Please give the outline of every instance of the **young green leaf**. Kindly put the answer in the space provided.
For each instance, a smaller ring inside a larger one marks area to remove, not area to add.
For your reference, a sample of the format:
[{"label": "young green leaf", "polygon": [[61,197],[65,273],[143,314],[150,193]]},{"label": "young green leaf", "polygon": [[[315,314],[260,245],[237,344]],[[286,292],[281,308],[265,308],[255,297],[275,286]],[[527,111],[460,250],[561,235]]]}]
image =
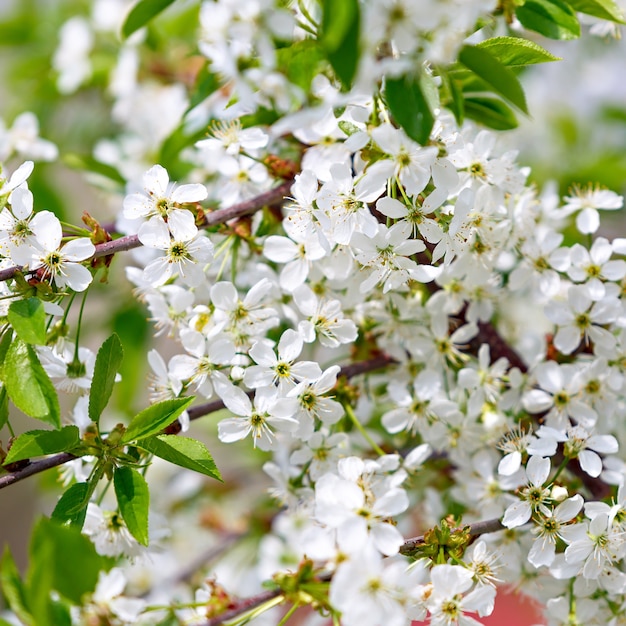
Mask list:
[{"label": "young green leaf", "polygon": [[26,343],[41,345],[45,344],[46,340],[46,323],[44,310],[42,302],[37,298],[30,298],[12,302],[8,311],[8,319],[19,338]]},{"label": "young green leaf", "polygon": [[26,432],[18,436],[13,442],[4,463],[6,464],[29,458],[71,450],[80,442],[80,436],[79,429],[74,425],[64,427],[60,430],[35,430]]},{"label": "young green leaf", "polygon": [[159,436],[143,439],[139,445],[144,449],[161,458],[179,466],[201,473],[221,481],[221,476],[210,453],[203,443],[194,439],[175,435],[159,435]]},{"label": "young green leaf", "polygon": [[48,571],[50,578],[50,587],[75,604],[80,604],[82,596],[95,590],[100,570],[109,570],[113,564],[112,560],[98,554],[91,540],[80,533],[77,529],[64,526],[46,518],[41,518],[33,531],[29,554],[29,569],[26,579],[33,580],[38,578],[35,570],[40,568]]},{"label": "young green leaf", "polygon": [[27,415],[51,425],[56,429],[60,429],[60,409],[57,393],[49,377],[41,365],[34,349],[17,337],[7,350],[3,370],[4,383],[9,396],[15,406]]},{"label": "young green leaf", "polygon": [[102,177],[120,186],[125,185],[126,180],[114,166],[107,164],[101,162],[89,155],[81,155],[73,153],[68,153],[63,156],[63,163],[73,169]]},{"label": "young green leaf", "polygon": [[358,0],[342,0],[338,2],[334,0],[323,0],[323,13],[320,34],[319,38],[328,60],[345,88],[349,88],[356,73],[359,60],[360,26],[360,9]]},{"label": "young green leaf", "polygon": [[465,100],[465,110],[466,116],[486,126],[495,130],[510,130],[515,128],[519,125],[513,112],[505,103],[498,99],[490,97],[477,97],[467,97]]},{"label": "young green leaf", "polygon": [[132,8],[128,14],[122,26],[122,37],[126,39],[135,32],[147,24],[152,19],[176,0],[139,0]]},{"label": "young green leaf", "polygon": [[576,11],[597,17],[603,19],[613,21],[619,23],[624,24],[624,15],[620,8],[614,0],[567,0],[568,4]]},{"label": "young green leaf", "polygon": [[291,83],[298,85],[305,91],[309,91],[314,77],[319,74],[320,67],[320,63],[325,57],[325,52],[317,41],[310,39],[304,39],[284,48],[280,48],[276,52],[278,66],[286,75]]},{"label": "young green leaf", "polygon": [[28,605],[27,593],[14,560],[8,546],[6,546],[0,566],[0,581],[3,595],[7,602],[10,609],[12,610],[22,623],[28,626],[35,626],[35,621]]},{"label": "young green leaf", "polygon": [[395,120],[408,136],[423,145],[427,143],[434,124],[434,118],[425,92],[420,83],[419,77],[406,75],[399,78],[387,78],[385,82],[385,93],[388,106]]},{"label": "young green leaf", "polygon": [[191,94],[189,105],[186,111],[186,114],[201,103],[219,88],[221,83],[217,75],[210,71],[210,65],[207,61],[200,69],[196,77],[196,81],[194,90]]},{"label": "young green leaf", "polygon": [[6,357],[8,350],[11,345],[13,337],[13,332],[10,327],[6,327],[8,328],[2,334],[0,341],[0,376],[1,376]]},{"label": "young green leaf", "polygon": [[491,87],[495,91],[522,111],[528,113],[525,96],[521,85],[516,75],[487,50],[474,46],[464,45],[459,52],[459,61]]},{"label": "young green leaf", "polygon": [[441,76],[443,88],[442,101],[443,106],[446,106],[453,114],[458,125],[461,126],[464,120],[464,101],[462,89],[459,83],[451,73],[445,71],[441,71]]},{"label": "young green leaf", "polygon": [[527,0],[524,4],[517,7],[515,12],[518,19],[525,28],[539,33],[549,38],[559,40],[569,40],[579,38],[581,33],[580,24],[574,10],[563,0]]},{"label": "young green leaf", "polygon": [[53,594],[47,598],[46,615],[51,626],[73,626],[74,623],[71,615],[69,603],[61,599],[57,599]]},{"label": "young green leaf", "polygon": [[120,511],[129,531],[140,544],[145,546],[149,543],[148,528],[149,498],[149,491],[146,481],[138,471],[128,467],[120,467],[115,469],[114,478],[114,487]]},{"label": "young green leaf", "polygon": [[123,357],[123,349],[119,338],[114,332],[102,345],[97,354],[92,382],[90,389],[88,411],[89,417],[93,422],[98,423],[100,417],[111,396],[116,375],[119,370]]},{"label": "young green leaf", "polygon": [[63,493],[51,515],[51,519],[65,525],[68,521],[70,526],[81,530],[83,526],[86,515],[88,503],[93,489],[92,485],[86,482],[80,482],[72,485]]},{"label": "young green leaf", "polygon": [[25,587],[28,599],[28,605],[35,620],[38,626],[55,626],[49,611],[50,603],[50,597],[53,590],[53,567],[52,563],[54,556],[53,546],[47,542],[37,545],[37,550],[36,557],[31,560],[30,565],[24,577]]},{"label": "young green leaf", "polygon": [[9,417],[8,400],[8,395],[6,391],[6,387],[2,384],[0,387],[0,429],[4,427],[7,422]]},{"label": "young green leaf", "polygon": [[158,434],[169,425],[194,401],[195,397],[177,398],[163,401],[152,405],[138,414],[133,418],[121,439],[121,443],[128,443],[132,441],[137,441]]},{"label": "young green leaf", "polygon": [[491,38],[477,44],[476,47],[485,49],[496,58],[499,62],[508,67],[522,67],[534,64],[557,61],[562,59],[555,56],[534,42],[523,38],[503,36]]}]

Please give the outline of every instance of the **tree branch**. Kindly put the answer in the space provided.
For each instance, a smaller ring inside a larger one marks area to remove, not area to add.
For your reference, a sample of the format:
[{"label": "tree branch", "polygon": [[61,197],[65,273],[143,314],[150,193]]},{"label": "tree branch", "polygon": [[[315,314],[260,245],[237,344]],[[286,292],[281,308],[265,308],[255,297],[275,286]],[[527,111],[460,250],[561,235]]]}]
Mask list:
[{"label": "tree branch", "polygon": [[[239,600],[229,609],[220,615],[209,619],[202,626],[220,626],[225,622],[235,618],[283,594],[283,590],[279,589],[275,589],[261,593],[255,596]],[[499,531],[505,528],[501,523],[499,519],[492,519],[474,523],[469,526],[469,533],[473,538],[485,534]],[[423,535],[406,540],[400,548],[399,553],[404,554],[409,553],[425,543]],[[331,580],[333,574],[325,574],[318,579],[323,582]],[[450,532],[462,531],[467,527],[463,526],[454,529]]]},{"label": "tree branch", "polygon": [[216,617],[211,618],[201,626],[220,626],[226,621],[230,620],[271,600],[283,594],[282,589],[276,589],[263,592],[255,596],[239,600],[234,607]]},{"label": "tree branch", "polygon": [[[485,534],[499,531],[505,528],[501,523],[500,518],[477,522],[469,525],[469,533],[472,537],[476,537]],[[416,537],[406,540],[399,550],[400,554],[409,554],[417,548],[425,544],[425,535],[421,535]],[[467,527],[461,526],[450,530],[453,532],[462,531]]]},{"label": "tree branch", "polygon": [[0,476],[0,489],[8,486],[23,479],[51,468],[58,466],[75,459],[80,458],[67,452],[63,452],[55,455],[50,456],[38,461],[31,461],[22,468],[13,472]]},{"label": "tree branch", "polygon": [[[78,457],[66,452],[47,457],[39,461],[22,461],[27,464],[21,468],[0,477],[0,489],[4,488],[32,475],[63,464]],[[341,369],[340,374],[349,378],[361,374],[373,371],[393,362],[391,358],[383,355],[372,359],[347,365]],[[190,407],[187,412],[191,421],[226,408],[224,402],[220,399]],[[165,432],[169,434],[178,434],[180,430],[180,423],[176,420]],[[254,394],[254,389],[247,393],[251,398]]]},{"label": "tree branch", "polygon": [[[249,200],[239,203],[227,208],[205,213],[203,227],[209,227],[227,222],[234,219],[252,214],[264,207],[274,205],[281,202],[290,191],[293,181],[290,180]],[[92,258],[98,258],[133,249],[142,246],[137,235],[129,235],[107,242],[96,245],[96,250]],[[17,272],[22,270],[22,266],[14,266],[0,270],[0,282],[11,279]]]}]

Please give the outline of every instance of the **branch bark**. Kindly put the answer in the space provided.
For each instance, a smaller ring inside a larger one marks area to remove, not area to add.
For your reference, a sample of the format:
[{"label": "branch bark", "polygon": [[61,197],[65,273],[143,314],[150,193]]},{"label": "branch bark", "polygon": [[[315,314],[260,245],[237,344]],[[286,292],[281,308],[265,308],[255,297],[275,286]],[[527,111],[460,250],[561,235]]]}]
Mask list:
[{"label": "branch bark", "polygon": [[[39,461],[30,461],[23,467],[0,477],[0,489],[4,488],[37,473],[63,464],[78,457],[65,452],[47,457]],[[390,357],[381,356],[373,359],[355,363],[345,366],[339,374],[348,378],[373,371],[393,362]],[[195,420],[225,408],[224,402],[220,399],[190,407],[188,411],[190,420]],[[170,428],[166,429],[167,434],[179,434],[181,425],[176,421]],[[254,390],[248,392],[249,397],[254,395]]]},{"label": "branch bark", "polygon": [[[474,537],[489,533],[496,532],[505,528],[501,523],[500,518],[477,522],[469,525],[469,534]],[[399,550],[401,554],[408,554],[425,543],[425,535],[420,535],[406,540]],[[453,529],[452,532],[461,531],[465,528],[464,526]]]},{"label": "branch bark", "polygon": [[[281,202],[290,191],[293,181],[290,180],[249,200],[239,203],[227,208],[205,213],[204,220],[204,226],[209,227],[225,223],[233,219],[253,214],[265,206],[271,206]],[[92,258],[98,258],[133,249],[142,246],[137,235],[130,235],[96,245],[96,250]],[[0,270],[0,282],[11,279],[17,272],[22,270],[22,266],[14,266]]]},{"label": "branch bark", "polygon": [[7,474],[0,477],[0,489],[8,486],[35,474],[39,473],[48,469],[62,465],[79,457],[77,457],[67,452],[64,452],[50,456],[38,461],[31,461],[21,469]]},{"label": "branch bark", "polygon": [[[213,617],[204,622],[203,626],[220,626],[225,622],[233,619],[269,601],[282,595],[284,591],[276,589],[260,593],[258,595],[236,601],[235,605],[219,616]],[[485,534],[499,531],[505,528],[501,523],[499,519],[492,519],[474,523],[469,526],[471,536],[475,537]],[[400,553],[405,554],[424,544],[424,534],[420,536],[408,539],[400,548]],[[333,574],[327,574],[320,577],[322,582],[331,580]],[[462,530],[466,527],[460,527],[453,530],[453,532]]]}]

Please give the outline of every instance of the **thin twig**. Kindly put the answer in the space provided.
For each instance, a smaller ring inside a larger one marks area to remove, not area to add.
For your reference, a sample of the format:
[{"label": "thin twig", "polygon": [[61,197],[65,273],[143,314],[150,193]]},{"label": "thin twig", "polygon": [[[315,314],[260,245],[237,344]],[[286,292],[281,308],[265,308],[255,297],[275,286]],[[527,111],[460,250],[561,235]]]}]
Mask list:
[{"label": "thin twig", "polygon": [[208,227],[224,223],[233,219],[253,214],[257,211],[265,206],[272,206],[282,202],[290,191],[294,181],[289,180],[278,186],[247,201],[239,203],[228,208],[208,213],[205,215],[206,223]]},{"label": "thin twig", "polygon": [[30,476],[54,467],[61,465],[77,458],[76,456],[67,452],[63,452],[55,455],[50,456],[38,461],[29,461],[25,466],[20,469],[0,477],[0,489],[6,487]]},{"label": "thin twig", "polygon": [[225,622],[259,606],[283,594],[282,589],[276,589],[263,592],[255,596],[239,600],[235,606],[216,617],[214,617],[205,622],[202,626],[220,626]]},{"label": "thin twig", "polygon": [[342,367],[339,375],[347,378],[351,378],[363,373],[368,373],[385,367],[391,364],[397,363],[397,361],[388,355],[384,354],[381,354],[371,359],[358,362]]},{"label": "thin twig", "polygon": [[[260,593],[260,594],[237,601],[235,605],[220,615],[209,619],[201,626],[221,626],[223,623],[233,619],[283,594],[281,588]],[[501,523],[499,519],[492,519],[474,523],[469,526],[469,532],[470,536],[475,537],[485,534],[499,531],[505,528]],[[399,550],[401,554],[406,554],[411,552],[425,543],[424,535],[423,535],[406,540]],[[332,579],[332,574],[327,574],[320,577],[320,581],[328,581]],[[451,532],[458,531],[462,531],[467,527],[460,527],[452,530]]]},{"label": "thin twig", "polygon": [[[61,465],[76,458],[75,456],[65,452],[50,456],[40,461],[25,461],[26,466],[0,477],[0,490],[27,477],[53,467]],[[355,363],[342,368],[340,374],[349,378],[356,375],[366,373],[383,367],[385,363],[389,364],[394,361],[388,357],[379,356],[373,359]],[[220,399],[194,406],[187,410],[191,421],[226,408],[224,402]],[[181,425],[176,421],[165,431],[169,434],[179,434]],[[254,390],[247,392],[250,397],[254,395]]]},{"label": "thin twig", "polygon": [[[227,222],[233,219],[253,214],[265,206],[270,206],[282,202],[291,189],[293,181],[287,181],[272,189],[250,199],[227,208],[206,213],[204,217],[204,226],[209,227]],[[98,258],[133,249],[142,246],[137,235],[130,235],[96,245],[94,254],[92,258]],[[17,272],[22,270],[22,266],[14,266],[0,270],[0,282],[11,279]]]},{"label": "thin twig", "polygon": [[[500,518],[477,522],[469,525],[469,534],[473,537],[479,536],[485,534],[499,531],[505,528],[501,523]],[[416,537],[406,540],[399,550],[401,554],[409,554],[417,548],[425,544],[425,535],[421,535]],[[463,526],[451,530],[451,532],[458,532],[462,531],[467,527]]]}]

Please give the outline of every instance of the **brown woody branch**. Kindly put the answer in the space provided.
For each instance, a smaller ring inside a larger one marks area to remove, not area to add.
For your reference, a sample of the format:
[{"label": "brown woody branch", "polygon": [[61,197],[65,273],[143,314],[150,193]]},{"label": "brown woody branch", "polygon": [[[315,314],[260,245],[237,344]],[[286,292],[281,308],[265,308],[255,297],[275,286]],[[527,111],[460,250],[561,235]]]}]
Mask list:
[{"label": "brown woody branch", "polygon": [[[477,522],[469,525],[469,536],[476,537],[485,534],[499,531],[505,528],[501,523],[500,518]],[[425,544],[425,535],[420,535],[406,540],[399,550],[401,554],[409,554],[417,548]],[[459,527],[451,530],[452,533],[462,531],[467,527]]]},{"label": "brown woody branch", "polygon": [[[204,622],[203,626],[220,626],[225,622],[233,619],[283,594],[282,589],[274,589],[235,602],[233,606],[219,616],[213,617]],[[469,525],[469,536],[476,537],[485,534],[499,531],[505,528],[501,523],[499,519],[492,519],[479,522]],[[400,554],[408,554],[425,544],[425,537],[423,535],[406,540],[399,550]],[[332,577],[330,573],[319,577],[320,582],[330,581]],[[451,532],[462,531],[467,527],[452,528]]]},{"label": "brown woody branch", "polygon": [[[63,452],[45,458],[39,461],[23,461],[23,467],[0,477],[0,489],[13,484],[30,476],[65,463],[78,457],[67,452]],[[373,371],[393,362],[390,357],[379,356],[370,360],[354,363],[343,368],[339,374],[348,378]],[[187,410],[190,420],[194,420],[226,408],[224,402],[219,399],[202,404],[196,405]],[[165,431],[169,434],[177,434],[180,430],[180,422],[176,421]],[[251,391],[247,393],[252,396],[255,391]]]},{"label": "brown woody branch", "polygon": [[[289,180],[270,190],[255,197],[227,208],[205,213],[202,226],[207,227],[225,223],[233,219],[251,215],[265,206],[271,206],[281,202],[290,191],[293,181]],[[142,246],[137,235],[129,235],[107,242],[96,245],[96,250],[92,258],[98,258],[133,249]],[[17,272],[24,269],[18,265],[0,270],[0,282],[11,279]]]},{"label": "brown woody branch", "polygon": [[48,469],[62,465],[77,458],[76,456],[67,452],[64,452],[50,456],[38,461],[26,461],[27,464],[20,469],[0,477],[0,489],[6,487],[30,476],[39,473]]}]

